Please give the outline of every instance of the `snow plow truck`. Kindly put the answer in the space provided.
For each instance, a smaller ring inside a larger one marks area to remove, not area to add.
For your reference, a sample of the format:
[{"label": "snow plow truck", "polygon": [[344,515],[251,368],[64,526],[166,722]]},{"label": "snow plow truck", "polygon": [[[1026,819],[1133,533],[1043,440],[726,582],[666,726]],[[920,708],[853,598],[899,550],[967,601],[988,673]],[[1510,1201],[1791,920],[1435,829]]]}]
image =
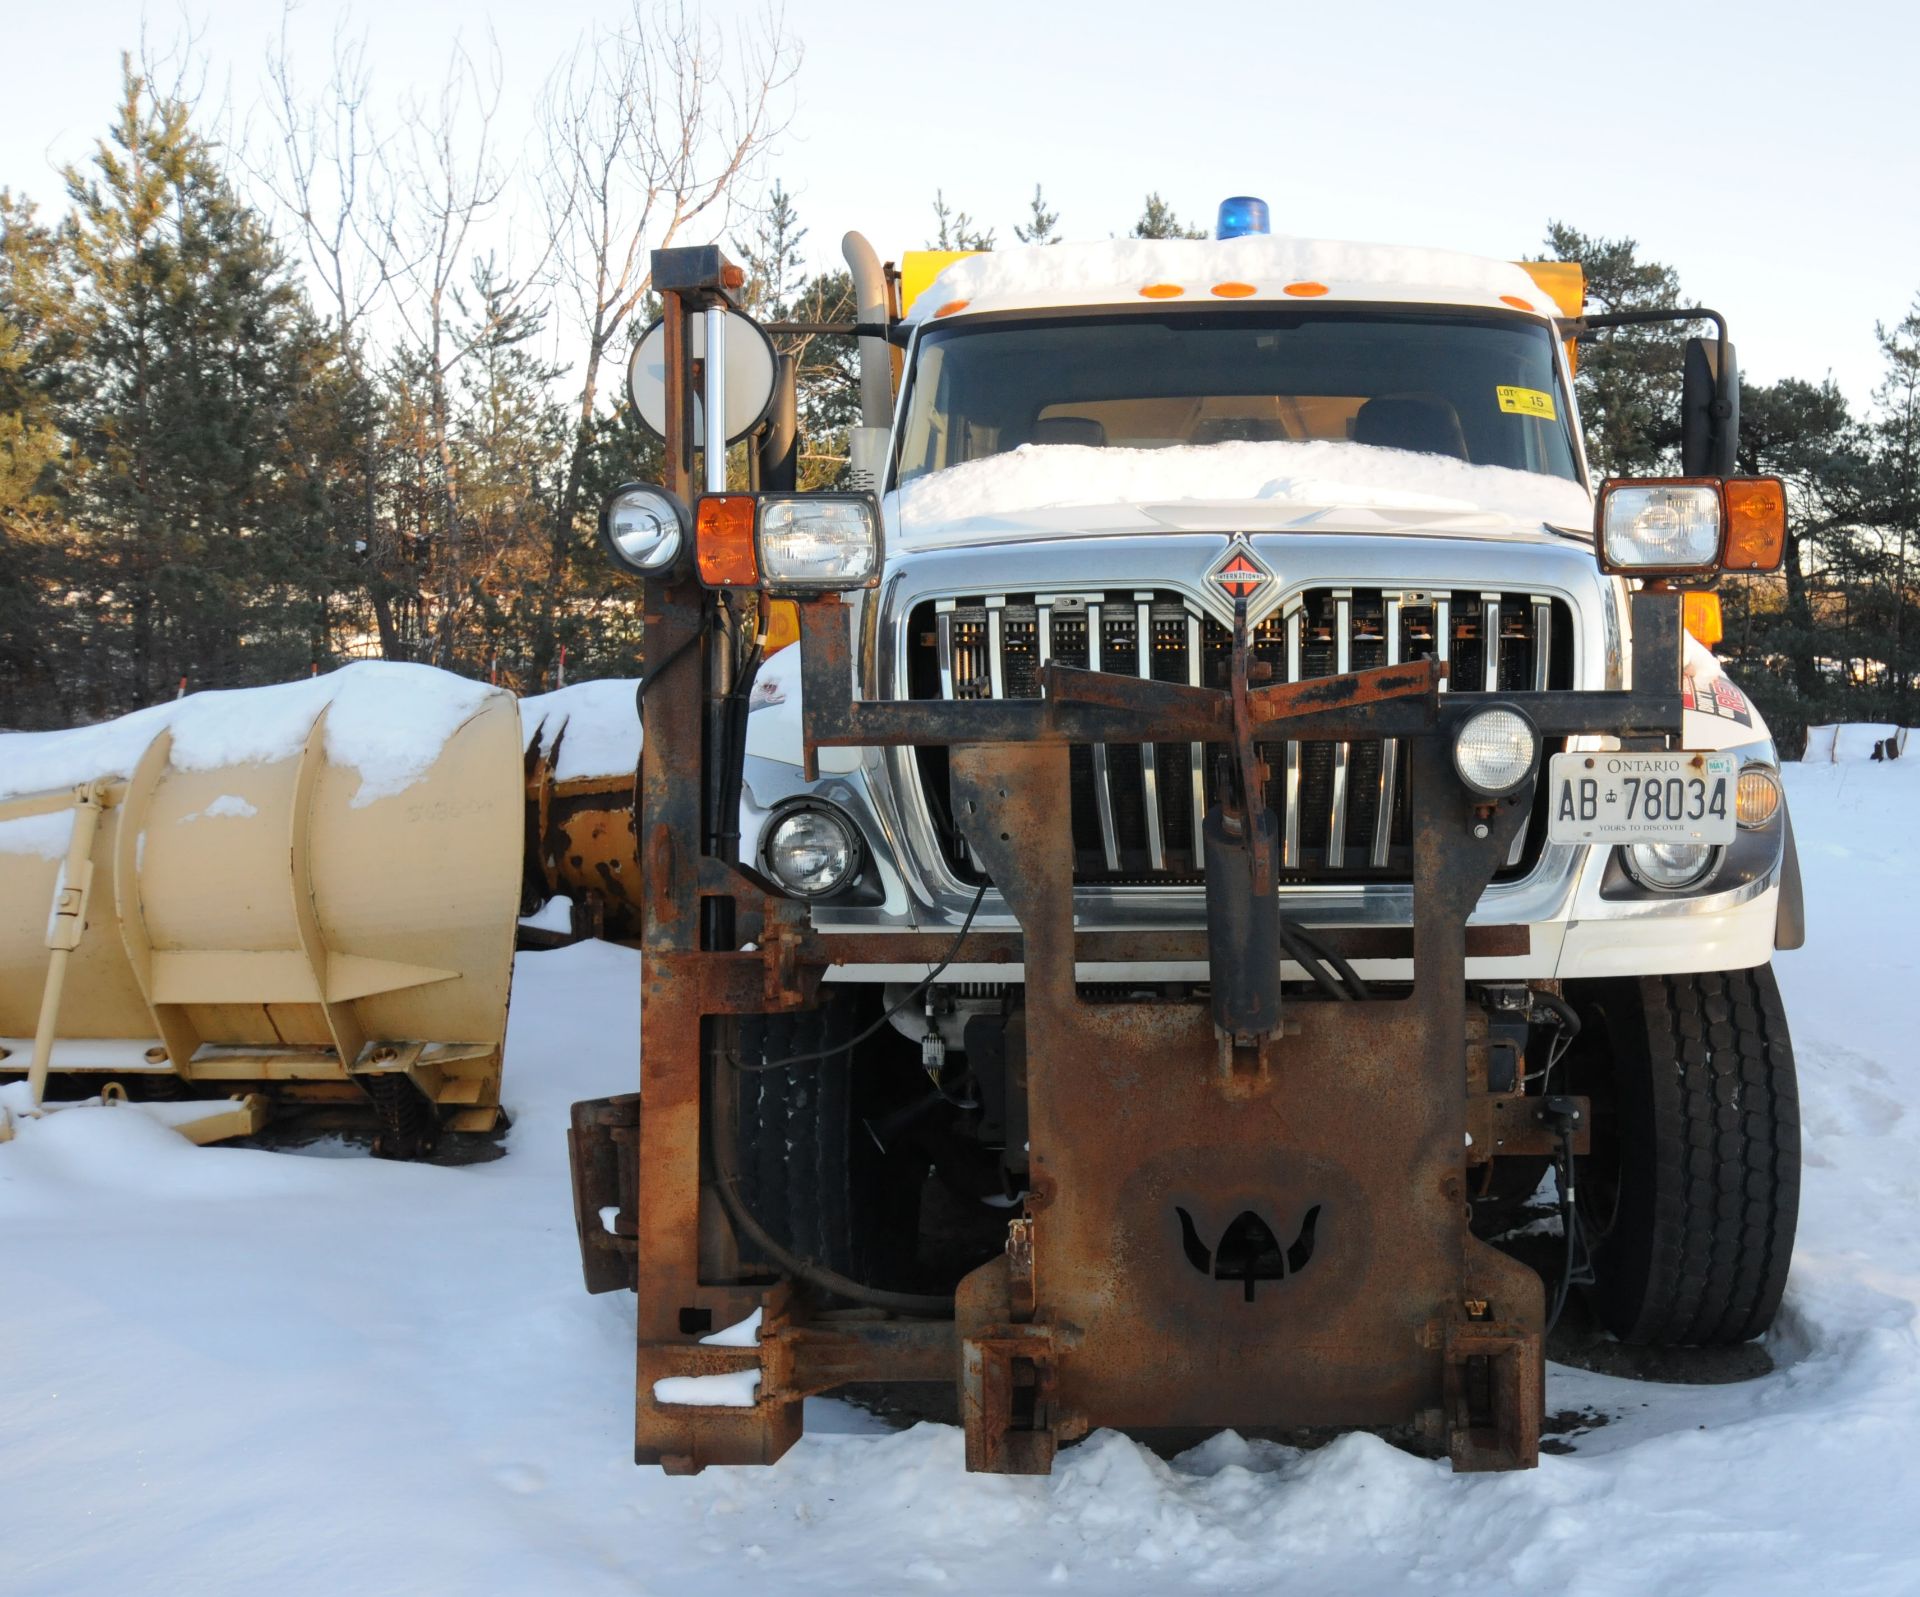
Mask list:
[{"label": "snow plow truck", "polygon": [[[879,260],[851,234],[863,407],[844,492],[795,493],[792,373],[737,305],[742,273],[712,247],[656,255],[664,318],[634,354],[633,397],[665,440],[667,480],[614,493],[602,521],[610,553],[642,578],[647,662],[636,830],[644,884],[641,1090],[574,1109],[575,1204],[588,1287],[638,1289],[637,1460],[675,1470],[776,1460],[800,1433],[804,1397],[850,1383],[954,1382],[971,1470],[1046,1473],[1057,1447],[1100,1425],[1171,1435],[1224,1425],[1292,1436],[1369,1426],[1476,1471],[1537,1462],[1546,1326],[1575,1288],[1623,1341],[1710,1346],[1758,1336],[1779,1305],[1797,1216],[1798,1142],[1792,1049],[1769,959],[1801,939],[1800,887],[1774,747],[1759,713],[1714,662],[1720,574],[1776,570],[1785,530],[1782,484],[1734,475],[1738,382],[1724,320],[1709,310],[1585,317],[1579,268],[1273,237],[1250,199],[1224,205],[1219,237]],[[1594,481],[1572,387],[1578,341],[1654,318],[1713,325],[1685,345],[1684,433],[1675,477]],[[1544,1274],[1489,1244],[1553,1169],[1565,1245]],[[729,440],[756,439],[748,481],[724,470]]]},{"label": "snow plow truck", "polygon": [[[1225,1426],[1294,1440],[1365,1427],[1474,1471],[1538,1461],[1546,1331],[1575,1292],[1622,1342],[1705,1347],[1759,1336],[1780,1305],[1797,1213],[1799,1147],[1792,1047],[1769,960],[1803,937],[1798,864],[1767,723],[1714,659],[1721,577],[1778,569],[1787,513],[1780,482],[1735,474],[1739,382],[1724,319],[1705,309],[1586,316],[1579,267],[1277,237],[1246,198],[1223,204],[1218,237],[880,258],[850,233],[855,322],[759,325],[743,309],[745,274],[715,246],[655,252],[662,316],[632,351],[629,397],[664,443],[664,481],[625,484],[602,506],[601,533],[645,620],[637,771],[581,770],[546,730],[515,742],[506,696],[444,676],[430,693],[365,666],[284,689],[286,715],[190,700],[26,751],[40,764],[0,779],[0,1080],[127,1081],[136,1096],[232,1099],[239,1130],[285,1100],[371,1104],[388,1154],[495,1123],[515,914],[568,891],[575,925],[638,945],[643,989],[638,1088],[572,1108],[574,1213],[587,1289],[637,1292],[636,1461],[676,1471],[775,1461],[798,1439],[809,1394],[936,1383],[956,1393],[970,1470],[1044,1474],[1058,1447],[1104,1425],[1168,1440]],[[1675,475],[1599,481],[1583,447],[1572,382],[1581,341],[1653,319],[1688,324]],[[836,488],[800,493],[796,371],[780,333],[856,340],[861,411]],[[1559,1210],[1549,1265],[1493,1244],[1543,1203]]]}]

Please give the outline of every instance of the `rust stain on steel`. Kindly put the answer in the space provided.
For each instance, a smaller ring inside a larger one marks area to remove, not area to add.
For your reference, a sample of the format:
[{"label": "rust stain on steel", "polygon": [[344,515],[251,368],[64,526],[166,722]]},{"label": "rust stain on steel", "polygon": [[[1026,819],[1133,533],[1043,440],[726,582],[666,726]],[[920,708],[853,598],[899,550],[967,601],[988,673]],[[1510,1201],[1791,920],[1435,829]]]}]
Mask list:
[{"label": "rust stain on steel", "polygon": [[583,908],[592,933],[617,939],[638,938],[641,928],[640,853],[635,824],[635,775],[553,780],[551,760],[542,758],[529,777],[528,805],[532,824],[526,868],[530,884],[526,898],[566,895]]},{"label": "rust stain on steel", "polygon": [[[1063,749],[956,747],[952,757],[959,823],[992,877],[1004,882],[1027,937],[1028,1130],[1034,1181],[1046,1200],[1030,1205],[1035,1328],[1073,1327],[1074,1345],[1049,1347],[1049,1426],[1062,1435],[1088,1424],[1175,1427],[1225,1415],[1258,1426],[1416,1425],[1432,1414],[1460,1468],[1522,1460],[1537,1433],[1541,1291],[1537,1276],[1470,1237],[1464,1210],[1465,913],[1506,852],[1524,808],[1510,805],[1478,841],[1440,739],[1428,738],[1415,758],[1416,793],[1433,798],[1416,833],[1416,961],[1413,994],[1401,1001],[1291,1006],[1298,1031],[1270,1043],[1271,1083],[1251,1098],[1221,1080],[1211,1015],[1198,1005],[1085,1003],[1072,983],[1069,820],[1053,796],[1067,781]],[[1447,1336],[1468,1296],[1494,1303],[1502,1321],[1532,1332],[1504,1366],[1526,1390],[1491,1433],[1453,1399]],[[1005,1355],[995,1335],[969,1333],[965,1380],[979,1385],[967,1417],[973,1430],[1007,1426]],[[969,1457],[1002,1461],[1011,1436],[969,1436]],[[985,1267],[1009,1296],[1008,1260]]]},{"label": "rust stain on steel", "polygon": [[[811,939],[806,956],[836,965],[932,963],[951,949],[952,933],[880,932],[820,934]],[[1207,959],[1206,935],[1201,931],[1082,932],[1075,933],[1075,959],[1080,962],[1193,962]],[[1415,942],[1410,927],[1312,927],[1317,940],[1347,959],[1411,959]],[[1475,925],[1467,928],[1466,947],[1469,958],[1524,957],[1531,951],[1531,932],[1526,925]],[[1020,932],[976,931],[970,933],[959,962],[966,965],[1018,964],[1024,955],[1024,940]]]},{"label": "rust stain on steel", "polygon": [[1444,663],[1427,660],[1251,689],[1249,696],[1254,721],[1262,726],[1313,711],[1359,708],[1392,700],[1436,696],[1447,671]]},{"label": "rust stain on steel", "polygon": [[[1009,1080],[1026,1083],[1030,1196],[1009,1250],[960,1282],[952,1324],[824,1315],[785,1287],[744,1273],[705,1153],[733,1136],[731,1087],[709,1044],[716,1019],[813,1003],[822,971],[834,961],[937,957],[948,934],[829,936],[811,931],[805,906],[767,896],[739,872],[703,856],[700,787],[662,755],[702,745],[701,593],[682,579],[647,583],[648,653],[687,660],[647,695],[638,834],[644,841],[643,1044],[647,1063],[633,1174],[612,1154],[619,1235],[632,1231],[638,1301],[636,1459],[679,1471],[777,1459],[800,1433],[802,1396],[845,1380],[918,1380],[945,1369],[961,1385],[970,1468],[1044,1472],[1056,1447],[1096,1425],[1407,1425],[1467,1470],[1534,1462],[1542,1392],[1540,1280],[1467,1232],[1466,955],[1525,948],[1526,927],[1466,928],[1467,917],[1524,819],[1530,792],[1490,808],[1484,839],[1452,768],[1435,673],[1357,673],[1319,692],[1365,697],[1330,708],[1290,700],[1288,736],[1407,737],[1415,816],[1412,992],[1399,1000],[1293,1005],[1257,1093],[1226,1078],[1207,1011],[1198,1003],[1086,1003],[1074,984],[1074,958],[1177,958],[1205,951],[1190,933],[1074,933],[1066,744],[1138,739],[1141,683],[1059,678],[1073,701],[855,703],[846,610],[831,598],[802,605],[809,743],[950,745],[963,829],[1020,923],[1020,935],[979,932],[965,958],[1025,961],[1025,1007],[1009,1030]],[[1677,693],[1510,694],[1544,732],[1680,731]],[[652,1382],[669,1375],[758,1366],[763,1384],[752,1408],[697,1409],[655,1402]],[[758,1349],[710,1350],[698,1338],[761,1307],[765,1316]],[[1404,957],[1407,934],[1387,929],[1332,934],[1343,953]],[[702,899],[725,898],[736,916],[732,946],[702,947]],[[1646,630],[1678,662],[1678,628],[1652,616]],[[596,1175],[575,1178],[580,1205],[606,1190],[605,1157]],[[588,1119],[589,1141],[619,1128]]]}]

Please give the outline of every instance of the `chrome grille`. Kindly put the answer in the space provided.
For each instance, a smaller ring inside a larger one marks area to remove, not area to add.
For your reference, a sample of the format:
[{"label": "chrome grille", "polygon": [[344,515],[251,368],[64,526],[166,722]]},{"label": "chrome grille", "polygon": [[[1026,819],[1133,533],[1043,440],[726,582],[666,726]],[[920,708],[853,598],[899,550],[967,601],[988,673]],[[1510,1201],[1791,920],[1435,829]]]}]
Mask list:
[{"label": "chrome grille", "polygon": [[[1140,678],[1225,688],[1231,669],[1231,631],[1179,592],[1109,589],[1074,593],[1008,593],[925,601],[914,610],[909,629],[909,691],[913,697],[1038,697],[1040,669],[1049,659]],[[1253,631],[1252,654],[1271,668],[1271,680],[1294,681],[1432,657],[1448,661],[1452,692],[1522,691],[1572,686],[1572,615],[1564,601],[1528,592],[1328,586],[1298,592]],[[1076,879],[1091,883],[1198,881],[1205,870],[1198,824],[1213,796],[1219,751],[1186,743],[1074,747],[1069,758]],[[1282,876],[1298,881],[1407,879],[1411,870],[1409,802],[1404,751],[1390,741],[1263,743],[1268,802],[1282,817]],[[978,876],[952,821],[945,750],[922,749],[917,756],[936,827],[958,872]],[[1532,864],[1541,829],[1537,815],[1508,857],[1508,875]]]}]

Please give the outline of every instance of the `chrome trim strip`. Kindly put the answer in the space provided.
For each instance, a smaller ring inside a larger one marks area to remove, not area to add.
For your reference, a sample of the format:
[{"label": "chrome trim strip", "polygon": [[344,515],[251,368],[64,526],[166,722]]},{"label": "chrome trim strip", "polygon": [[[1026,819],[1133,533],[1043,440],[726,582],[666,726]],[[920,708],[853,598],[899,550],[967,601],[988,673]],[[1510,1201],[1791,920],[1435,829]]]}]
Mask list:
[{"label": "chrome trim strip", "polygon": [[1481,595],[1483,603],[1482,624],[1483,690],[1490,693],[1498,691],[1502,646],[1500,631],[1502,595],[1498,592],[1486,592]]},{"label": "chrome trim strip", "polygon": [[[1300,823],[1301,747],[1298,741],[1288,741],[1285,746],[1285,820],[1283,850],[1283,867],[1296,869],[1300,864]],[[1290,683],[1300,681],[1303,608],[1297,598],[1285,614],[1286,642],[1286,680]]]},{"label": "chrome trim strip", "polygon": [[[1374,868],[1383,868],[1389,862],[1400,743],[1396,738],[1381,741],[1378,805],[1370,861]],[[1390,667],[1401,662],[1402,597],[1396,593],[1385,596],[1384,632],[1385,654],[1383,664]]]},{"label": "chrome trim strip", "polygon": [[1002,658],[1003,644],[1003,620],[1005,599],[1002,595],[996,604],[992,598],[988,602],[988,668],[991,698],[997,700],[1005,698],[1004,670]]},{"label": "chrome trim strip", "polygon": [[[1529,599],[1533,620],[1532,645],[1532,685],[1535,691],[1547,691],[1550,678],[1552,600],[1545,596],[1530,593]],[[1533,822],[1529,821],[1517,834],[1506,861],[1507,869],[1516,866],[1522,858]]]},{"label": "chrome trim strip", "polygon": [[[1108,751],[1105,744],[1094,744],[1091,749],[1096,805],[1101,832],[1104,857],[1108,870],[1118,872],[1120,861],[1112,798]],[[1095,672],[1102,670],[1103,606],[1098,601],[1087,604],[1088,669]]]},{"label": "chrome trim strip", "polygon": [[[1433,627],[1434,658],[1440,663],[1450,665],[1451,655],[1451,605],[1450,598],[1437,593],[1433,605],[1434,614]],[[1439,684],[1439,691],[1446,692],[1451,684],[1443,679]]]},{"label": "chrome trim strip", "polygon": [[[1196,868],[1204,870],[1203,822],[1206,809],[1205,796],[1205,745],[1195,742],[1189,748],[1192,812],[1191,830],[1193,857]],[[1203,686],[1203,625],[1200,617],[1189,610],[1187,619],[1188,683],[1195,687]]]},{"label": "chrome trim strip", "polygon": [[942,697],[945,701],[954,699],[953,656],[953,618],[950,603],[948,608],[938,611],[936,621],[937,653]]},{"label": "chrome trim strip", "polygon": [[[1343,741],[1333,745],[1333,766],[1330,791],[1330,820],[1325,867],[1331,870],[1344,869],[1345,861],[1348,775],[1351,756],[1351,744]],[[1335,675],[1346,675],[1352,668],[1352,598],[1350,590],[1335,590]]]},{"label": "chrome trim strip", "polygon": [[[1154,870],[1165,870],[1165,849],[1158,793],[1157,748],[1153,743],[1142,743],[1140,747],[1142,762],[1142,775],[1150,864]],[[1136,604],[1136,652],[1137,674],[1142,680],[1152,681],[1153,634],[1150,602],[1142,600]]]}]

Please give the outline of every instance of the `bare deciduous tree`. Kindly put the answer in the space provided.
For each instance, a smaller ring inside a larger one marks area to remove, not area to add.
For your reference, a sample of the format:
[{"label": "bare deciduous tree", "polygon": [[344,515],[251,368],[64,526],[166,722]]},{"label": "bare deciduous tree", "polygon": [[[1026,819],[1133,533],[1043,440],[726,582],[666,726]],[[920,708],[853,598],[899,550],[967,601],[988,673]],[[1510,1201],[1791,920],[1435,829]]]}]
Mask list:
[{"label": "bare deciduous tree", "polygon": [[591,30],[548,83],[541,105],[543,164],[536,178],[553,244],[551,280],[572,308],[578,376],[573,446],[551,519],[547,596],[531,646],[536,667],[544,672],[556,645],[555,623],[565,554],[579,515],[603,372],[650,293],[649,251],[699,234],[717,237],[789,114],[787,95],[802,54],[778,13],[769,13],[737,37],[730,57],[720,34],[683,6],[664,8],[637,0],[622,25]]},{"label": "bare deciduous tree", "polygon": [[[395,214],[394,182],[387,163],[388,145],[371,111],[373,77],[364,34],[349,34],[342,23],[333,36],[329,77],[311,96],[299,83],[288,30],[294,8],[284,7],[280,37],[268,57],[262,108],[269,131],[265,138],[241,140],[247,166],[301,241],[309,271],[354,384],[366,384],[364,320],[390,291]],[[366,575],[365,586],[384,658],[405,659],[410,642],[396,617],[396,601],[417,602],[418,579],[409,569],[392,525],[378,514],[379,439],[368,417],[363,428],[354,535]]]}]

